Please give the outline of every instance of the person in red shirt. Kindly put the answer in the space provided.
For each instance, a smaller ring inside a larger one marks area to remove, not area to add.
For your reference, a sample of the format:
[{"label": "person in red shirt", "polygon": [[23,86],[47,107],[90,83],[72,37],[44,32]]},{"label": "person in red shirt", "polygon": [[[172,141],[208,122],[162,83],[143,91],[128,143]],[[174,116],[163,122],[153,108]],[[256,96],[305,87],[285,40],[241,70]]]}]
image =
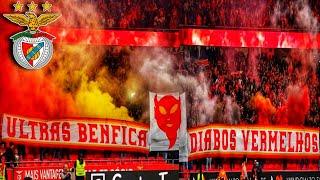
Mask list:
[{"label": "person in red shirt", "polygon": [[219,174],[217,179],[220,180],[228,180],[226,173],[223,167],[224,166],[220,166]]},{"label": "person in red shirt", "polygon": [[201,26],[202,24],[202,18],[199,12],[196,17],[196,24],[197,26]]},{"label": "person in red shirt", "polygon": [[241,173],[240,180],[248,180],[247,168],[246,167],[247,162],[247,158],[246,155],[243,159],[243,161],[241,165]]},{"label": "person in red shirt", "polygon": [[5,151],[6,151],[5,144],[4,142],[1,142],[0,147],[0,156],[4,155]]}]

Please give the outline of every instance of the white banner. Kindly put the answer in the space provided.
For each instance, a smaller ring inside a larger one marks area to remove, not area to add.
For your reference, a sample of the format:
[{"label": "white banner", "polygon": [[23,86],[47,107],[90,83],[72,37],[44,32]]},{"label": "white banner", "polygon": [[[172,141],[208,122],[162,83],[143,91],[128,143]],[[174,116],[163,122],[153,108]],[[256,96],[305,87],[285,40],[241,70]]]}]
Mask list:
[{"label": "white banner", "polygon": [[222,154],[232,156],[254,155],[257,156],[279,156],[283,157],[288,156],[297,156],[306,157],[319,156],[319,129],[303,128],[296,128],[268,127],[246,126],[231,127],[227,126],[212,125],[203,127],[195,128],[189,130],[190,152],[189,156],[191,159],[212,156],[217,156]]},{"label": "white banner", "polygon": [[2,139],[5,140],[32,145],[40,144],[43,146],[50,146],[54,147],[59,146],[81,148],[98,148],[123,151],[138,151],[147,153],[149,150],[147,139],[149,130],[147,125],[140,123],[120,120],[102,119],[104,120],[90,119],[69,119],[49,120],[28,118],[4,114],[2,122]]}]

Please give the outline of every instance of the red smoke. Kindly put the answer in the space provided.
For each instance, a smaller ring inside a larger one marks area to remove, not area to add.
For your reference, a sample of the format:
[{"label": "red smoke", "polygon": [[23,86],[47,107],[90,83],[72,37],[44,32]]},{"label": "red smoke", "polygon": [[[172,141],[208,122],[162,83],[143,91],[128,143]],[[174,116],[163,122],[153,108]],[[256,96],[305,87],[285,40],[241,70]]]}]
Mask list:
[{"label": "red smoke", "polygon": [[307,86],[300,87],[298,86],[289,86],[288,91],[288,98],[286,103],[282,106],[277,109],[276,116],[276,124],[281,125],[295,125],[300,126],[304,124],[304,121],[309,112],[310,106],[309,90]]},{"label": "red smoke", "polygon": [[288,111],[287,104],[284,105],[278,108],[276,113],[275,116],[276,124],[279,125],[288,125]]},{"label": "red smoke", "polygon": [[258,124],[264,125],[268,125],[273,115],[276,111],[276,109],[272,104],[269,98],[265,98],[261,93],[258,93],[253,97],[252,102],[253,107],[257,110],[258,116]]},{"label": "red smoke", "polygon": [[[8,38],[18,32],[25,30],[17,25],[12,23],[1,16],[0,21],[0,40],[1,44],[0,49],[1,55],[0,88],[0,115],[3,113],[8,113],[35,117],[50,118],[54,118],[77,115],[71,95],[65,93],[52,82],[49,77],[45,75],[44,71],[38,70],[34,71],[26,70],[20,67],[15,61],[12,54],[12,46],[13,42]],[[12,4],[16,2],[8,1],[1,4],[0,9],[0,13],[13,13]]]},{"label": "red smoke", "polygon": [[309,111],[310,105],[309,90],[307,86],[305,86],[301,88],[297,87],[293,87],[293,89],[288,91],[288,100],[287,104],[288,112],[288,123],[291,125],[303,125],[305,118]]}]

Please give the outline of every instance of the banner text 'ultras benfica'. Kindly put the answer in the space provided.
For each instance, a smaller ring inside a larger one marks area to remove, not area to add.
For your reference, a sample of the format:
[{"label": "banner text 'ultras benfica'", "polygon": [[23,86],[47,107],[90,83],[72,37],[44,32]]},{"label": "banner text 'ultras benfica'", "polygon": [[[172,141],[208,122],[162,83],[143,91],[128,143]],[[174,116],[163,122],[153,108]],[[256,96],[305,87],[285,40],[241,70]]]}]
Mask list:
[{"label": "banner text 'ultras benfica'", "polygon": [[94,119],[64,119],[45,121],[47,120],[40,120],[9,115],[3,115],[2,128],[2,139],[17,142],[21,142],[33,145],[41,144],[43,146],[55,146],[57,145],[69,148],[75,147],[76,148],[82,147],[83,148],[97,148],[115,150],[128,151],[149,152],[147,140],[148,126],[144,124],[119,120],[101,119],[98,120]]},{"label": "banner text 'ultras benfica'", "polygon": [[194,159],[209,156],[218,156],[222,154],[232,156],[246,155],[253,156],[271,156],[275,157],[282,156],[280,157],[291,156],[300,156],[314,158],[319,157],[319,129],[306,128],[272,127],[242,126],[225,126],[213,125],[204,127],[194,128],[189,130],[189,144],[190,150],[189,159]]}]

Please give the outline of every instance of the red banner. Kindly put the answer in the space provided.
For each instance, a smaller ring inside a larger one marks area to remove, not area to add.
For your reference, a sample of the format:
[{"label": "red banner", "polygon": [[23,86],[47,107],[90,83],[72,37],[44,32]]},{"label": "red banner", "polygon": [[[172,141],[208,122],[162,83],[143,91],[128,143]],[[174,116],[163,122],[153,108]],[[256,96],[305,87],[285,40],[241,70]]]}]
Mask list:
[{"label": "red banner", "polygon": [[180,46],[179,36],[179,32],[175,31],[176,32],[167,32],[145,31],[141,31],[119,30],[104,30],[90,29],[68,28],[62,28],[46,27],[44,31],[55,34],[57,39],[53,42],[61,43],[65,43],[72,44],[79,43],[97,45],[102,45],[125,46],[143,46],[176,47]]},{"label": "red banner", "polygon": [[190,150],[189,159],[194,159],[211,156],[240,156],[247,155],[251,157],[274,157],[276,158],[280,156],[281,158],[298,156],[306,158],[318,158],[320,154],[319,145],[319,129],[306,128],[272,127],[246,126],[225,126],[213,125],[204,127],[189,129],[189,144]]},{"label": "red banner", "polygon": [[242,30],[225,30],[217,29],[213,30],[207,29],[182,29],[184,39],[180,44],[187,45],[215,46],[230,47],[247,47],[276,48],[288,48],[311,49],[317,49],[319,48],[318,44],[320,43],[320,35],[318,34],[302,32],[290,32],[268,31]]},{"label": "red banner", "polygon": [[58,145],[63,147],[72,148],[81,148],[81,147],[89,149],[91,148],[95,149],[99,148],[103,149],[127,151],[143,152],[147,153],[149,150],[147,140],[148,126],[144,124],[140,123],[118,120],[107,119],[103,120],[91,119],[70,119],[48,120],[42,120],[9,115],[3,115],[2,134],[2,139],[14,142],[33,145],[50,146],[54,147]]},{"label": "red banner", "polygon": [[[49,166],[35,166],[33,167],[19,168],[14,168],[13,171],[13,179],[16,180],[22,180],[26,177],[30,177],[35,180],[41,180],[50,179],[52,180],[61,179],[60,175],[63,170],[63,167]],[[9,180],[11,179],[10,175],[9,177],[8,175]]]},{"label": "red banner", "polygon": [[143,30],[139,31],[135,30],[101,30],[91,29],[69,28],[46,27],[44,30],[50,33],[55,34],[57,39],[53,42],[72,44],[79,43],[97,45],[131,46],[144,46],[167,47],[178,47],[184,45],[218,46],[223,47],[247,47],[276,48],[289,48],[312,49],[318,49],[320,42],[320,35],[306,32],[289,32],[271,31],[241,30],[211,29],[189,29],[187,28],[174,31],[169,31],[161,32],[149,30]]}]

